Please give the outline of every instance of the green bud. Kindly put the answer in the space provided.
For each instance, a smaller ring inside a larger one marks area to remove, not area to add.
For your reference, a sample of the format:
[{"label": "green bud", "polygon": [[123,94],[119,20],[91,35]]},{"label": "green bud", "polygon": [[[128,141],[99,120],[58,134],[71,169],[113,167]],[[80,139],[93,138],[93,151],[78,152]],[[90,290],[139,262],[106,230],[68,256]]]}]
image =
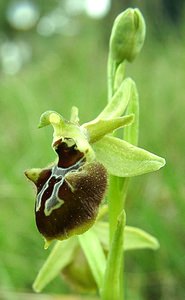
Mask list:
[{"label": "green bud", "polygon": [[119,64],[125,60],[132,61],[140,51],[143,45],[145,37],[145,22],[143,17],[141,13],[138,9],[133,9],[129,8],[118,16],[115,20],[112,31],[110,41],[110,52],[112,59],[116,61]]}]

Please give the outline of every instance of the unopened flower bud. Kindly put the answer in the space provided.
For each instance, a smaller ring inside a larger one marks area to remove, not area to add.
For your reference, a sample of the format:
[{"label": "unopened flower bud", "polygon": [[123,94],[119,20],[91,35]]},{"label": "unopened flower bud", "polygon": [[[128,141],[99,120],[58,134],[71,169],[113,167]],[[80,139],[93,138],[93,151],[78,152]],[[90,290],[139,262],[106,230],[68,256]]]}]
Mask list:
[{"label": "unopened flower bud", "polygon": [[115,20],[113,27],[111,36],[110,41],[110,52],[112,59],[116,61],[119,64],[125,60],[129,61],[131,62],[136,56],[140,51],[143,45],[145,37],[145,22],[143,17],[141,13],[138,9],[133,9],[129,8],[118,16]]}]

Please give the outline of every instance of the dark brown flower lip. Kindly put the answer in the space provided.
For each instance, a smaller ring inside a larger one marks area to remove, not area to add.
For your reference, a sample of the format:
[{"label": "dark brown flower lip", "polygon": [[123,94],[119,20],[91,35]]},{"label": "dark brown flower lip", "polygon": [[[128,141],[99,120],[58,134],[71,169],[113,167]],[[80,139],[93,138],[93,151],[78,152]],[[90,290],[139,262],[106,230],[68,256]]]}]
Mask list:
[{"label": "dark brown flower lip", "polygon": [[75,139],[63,137],[56,140],[53,147],[58,156],[58,161],[49,168],[39,169],[36,178],[31,171],[30,174],[30,178],[35,184],[37,188],[37,195],[35,205],[35,212],[36,224],[39,231],[48,242],[54,239],[64,240],[72,235],[80,234],[86,231],[92,226],[95,221],[101,201],[102,201],[107,187],[107,172],[104,166],[93,158],[89,161],[87,154],[87,148],[80,152],[74,140]]},{"label": "dark brown flower lip", "polygon": [[[82,166],[80,171],[74,172],[67,172],[65,177],[59,182],[58,197],[62,202],[56,203],[51,203],[50,211],[46,215],[46,210],[47,192],[43,196],[39,210],[35,211],[36,215],[36,223],[39,231],[47,240],[58,239],[65,239],[74,234],[81,234],[90,228],[95,221],[98,211],[99,206],[104,196],[107,185],[107,173],[103,165],[95,161],[91,163],[86,163]],[[53,186],[51,185],[48,189],[48,196],[53,192]],[[52,207],[53,204],[56,207]]]},{"label": "dark brown flower lip", "polygon": [[36,183],[37,189],[37,196],[35,206],[36,223],[39,231],[48,241],[55,239],[65,239],[74,234],[79,234],[89,229],[93,224],[96,218],[99,206],[104,196],[107,184],[107,173],[103,165],[94,160],[90,163],[86,161],[85,154],[76,149],[76,144],[69,147],[64,139],[60,139],[55,142],[54,147],[55,150],[58,155],[58,162],[48,169],[44,169],[40,172],[39,177]]}]

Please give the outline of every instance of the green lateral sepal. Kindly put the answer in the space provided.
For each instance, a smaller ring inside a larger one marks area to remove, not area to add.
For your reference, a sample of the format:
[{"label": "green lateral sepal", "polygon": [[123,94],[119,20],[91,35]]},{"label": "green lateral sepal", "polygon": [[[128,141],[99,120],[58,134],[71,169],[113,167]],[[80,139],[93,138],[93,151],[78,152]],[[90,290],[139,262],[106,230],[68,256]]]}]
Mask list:
[{"label": "green lateral sepal", "polygon": [[93,144],[93,148],[96,154],[97,160],[101,162],[106,168],[109,173],[116,176],[121,177],[131,177],[155,171],[159,169],[165,165],[165,161],[164,159],[141,148],[134,146],[131,144],[120,139],[110,136],[105,136],[99,141]]}]

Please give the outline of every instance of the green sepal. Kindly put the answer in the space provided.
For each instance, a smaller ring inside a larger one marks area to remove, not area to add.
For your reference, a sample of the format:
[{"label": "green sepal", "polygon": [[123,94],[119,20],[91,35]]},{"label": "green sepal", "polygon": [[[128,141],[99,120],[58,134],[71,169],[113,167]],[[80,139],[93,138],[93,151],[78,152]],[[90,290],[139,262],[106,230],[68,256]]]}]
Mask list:
[{"label": "green sepal", "polygon": [[[129,226],[125,226],[124,233],[124,251],[129,250],[147,249],[156,250],[160,247],[158,240],[155,237],[143,230],[135,227]],[[109,244],[110,246],[109,239],[109,226],[108,222],[104,222],[100,221],[102,222],[97,222],[93,228],[93,229],[98,236],[105,250],[109,251]]]},{"label": "green sepal", "polygon": [[94,121],[87,123],[83,124],[83,126],[87,131],[89,143],[93,143],[99,140],[104,136],[107,134],[111,133],[115,130],[124,126],[132,124],[132,123],[134,119],[134,115],[132,114],[121,117],[109,119],[95,119]]},{"label": "green sepal", "polygon": [[39,123],[38,128],[41,128],[50,125],[52,125],[54,130],[53,137],[53,143],[57,140],[64,136],[64,132],[67,124],[69,127],[70,122],[66,121],[60,114],[54,111],[46,111],[41,115]]},{"label": "green sepal", "polygon": [[33,289],[37,292],[41,292],[45,286],[53,280],[62,270],[64,268],[71,262],[74,257],[77,244],[78,241],[76,237],[73,237],[69,239],[61,242],[60,241],[56,242],[55,246],[54,246],[45,262],[41,268],[33,284]]},{"label": "green sepal", "polygon": [[55,126],[56,125],[60,124],[62,126],[64,125],[65,121],[63,117],[58,113],[54,111],[47,111],[45,112],[41,115],[38,126],[38,128],[40,128],[50,125],[50,124]]},{"label": "green sepal", "polygon": [[102,300],[106,300],[110,299],[112,300],[116,300],[120,299],[120,274],[122,267],[123,248],[124,236],[124,229],[126,221],[126,216],[124,211],[123,211],[118,218],[117,225],[113,238],[108,256],[106,268],[104,277],[103,286],[101,293]]},{"label": "green sepal", "polygon": [[92,145],[95,152],[97,160],[102,163],[110,174],[120,177],[130,177],[139,175],[155,171],[159,169],[165,165],[165,160],[162,158],[145,150],[138,147],[134,146],[129,143],[117,138],[110,136],[104,136],[101,140],[97,142]]},{"label": "green sepal", "polygon": [[131,93],[134,83],[132,79],[130,78],[126,78],[121,84],[110,101],[104,109],[98,116],[97,119],[109,119],[122,116],[131,98],[132,93]]}]

